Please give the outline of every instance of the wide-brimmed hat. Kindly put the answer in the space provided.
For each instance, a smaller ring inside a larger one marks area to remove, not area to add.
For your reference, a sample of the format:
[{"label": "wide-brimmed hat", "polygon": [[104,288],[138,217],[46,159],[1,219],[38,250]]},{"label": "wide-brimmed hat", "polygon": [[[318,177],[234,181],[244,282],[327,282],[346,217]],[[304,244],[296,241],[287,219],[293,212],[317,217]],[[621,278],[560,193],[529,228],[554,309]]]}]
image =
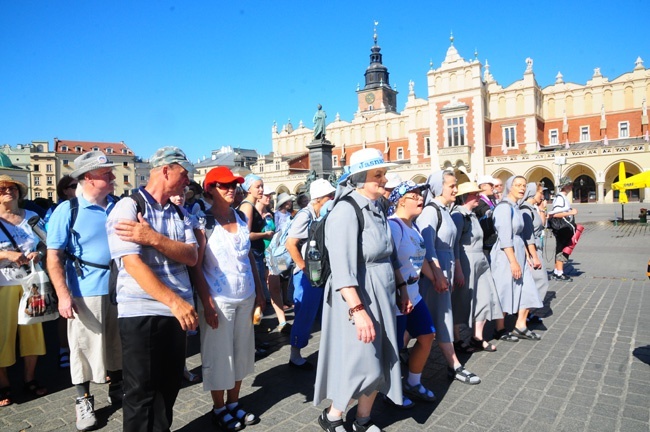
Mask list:
[{"label": "wide-brimmed hat", "polygon": [[176,164],[180,165],[189,172],[194,172],[194,167],[185,154],[180,148],[171,146],[159,148],[150,159],[150,163],[153,169],[154,168],[167,165]]},{"label": "wide-brimmed hat", "polygon": [[330,182],[324,179],[317,179],[312,182],[310,186],[309,193],[311,200],[326,196],[335,192],[336,190],[331,184]]},{"label": "wide-brimmed hat", "polygon": [[227,167],[223,166],[219,166],[212,169],[208,172],[204,181],[204,186],[206,186],[215,183],[226,184],[234,182],[238,182],[240,184],[244,182],[244,177],[234,175],[231,170]]},{"label": "wide-brimmed hat", "polygon": [[489,175],[482,175],[478,177],[477,181],[477,185],[479,186],[483,184],[489,184],[494,185],[496,181],[496,179]]},{"label": "wide-brimmed hat", "polygon": [[384,161],[383,154],[380,150],[372,148],[366,148],[357,151],[350,156],[350,165],[345,167],[345,171],[351,175],[377,168],[388,168],[397,166],[397,164]]},{"label": "wide-brimmed hat", "polygon": [[573,184],[573,180],[569,177],[568,176],[564,176],[562,177],[561,177],[558,183],[558,188],[562,189],[563,188],[565,187]]},{"label": "wide-brimmed hat", "polygon": [[461,196],[470,193],[476,193],[481,192],[481,190],[476,183],[472,182],[466,182],[459,185],[458,186],[458,190],[456,196]]},{"label": "wide-brimmed hat", "polygon": [[70,174],[71,177],[77,179],[86,173],[97,169],[110,167],[114,167],[118,164],[108,162],[108,159],[104,153],[100,151],[91,151],[76,158],[73,163],[75,168]]},{"label": "wide-brimmed hat", "polygon": [[27,186],[23,183],[14,179],[7,175],[0,175],[0,182],[11,183],[15,184],[18,188],[19,189],[21,198],[26,197],[27,193]]},{"label": "wide-brimmed hat", "polygon": [[287,202],[295,200],[295,197],[289,194],[282,192],[284,193],[279,194],[277,198],[276,208],[278,208]]}]

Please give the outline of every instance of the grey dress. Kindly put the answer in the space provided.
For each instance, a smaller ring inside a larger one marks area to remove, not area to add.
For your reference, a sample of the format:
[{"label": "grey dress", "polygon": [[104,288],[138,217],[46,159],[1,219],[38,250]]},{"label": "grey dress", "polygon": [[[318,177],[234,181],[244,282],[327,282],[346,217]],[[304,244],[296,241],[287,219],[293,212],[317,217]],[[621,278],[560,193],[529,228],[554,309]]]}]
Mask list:
[{"label": "grey dress", "polygon": [[463,288],[455,288],[452,294],[452,300],[454,324],[464,324],[473,328],[473,321],[482,321],[503,318],[500,302],[492,276],[489,263],[483,251],[483,232],[476,215],[463,206],[457,206],[451,214],[457,229],[457,250],[456,254],[459,258],[465,281]]},{"label": "grey dress", "polygon": [[[337,202],[331,210],[325,225],[325,241],[328,249],[332,273],[325,287],[319,358],[315,383],[314,400],[315,406],[325,399],[331,399],[334,408],[345,411],[351,399],[357,399],[362,395],[371,395],[375,390],[386,394],[395,402],[401,404],[402,400],[401,376],[397,345],[395,284],[393,266],[394,255],[390,228],[384,215],[373,202],[355,191],[350,194],[362,210],[364,217],[364,229],[361,236],[362,249],[358,251],[358,226],[354,209],[348,202]],[[375,326],[376,338],[371,344],[358,340],[356,327],[349,319],[349,307],[338,290],[342,288],[357,286],[357,292]]]},{"label": "grey dress", "polygon": [[[497,241],[491,251],[491,267],[493,279],[497,289],[503,312],[510,314],[517,313],[520,308],[531,309],[543,307],[532,275],[531,268],[526,262],[525,239],[529,241],[532,237],[532,231],[526,231],[522,214],[516,203],[506,197],[495,207],[493,215],[495,227],[498,235]],[[509,261],[503,249],[509,247],[513,247],[516,259],[522,271],[522,277],[518,279],[513,279]]]},{"label": "grey dress", "polygon": [[[441,293],[436,292],[429,278],[423,278],[419,279],[420,292],[431,313],[437,333],[437,341],[442,342],[453,342],[453,326],[454,322],[452,312],[451,290],[453,286],[453,278],[455,263],[454,249],[456,241],[456,227],[446,207],[434,198],[433,203],[426,206],[415,222],[420,229],[425,243],[426,251],[426,261],[437,259],[443,272],[449,283],[449,290]],[[434,206],[435,204],[441,209],[442,222],[438,230],[438,214]]]},{"label": "grey dress", "polygon": [[520,207],[522,211],[525,225],[532,225],[534,241],[541,266],[541,269],[531,269],[532,274],[538,291],[540,300],[543,302],[546,296],[549,285],[548,275],[542,248],[542,237],[544,230],[541,217],[535,207],[530,204],[524,202]]}]

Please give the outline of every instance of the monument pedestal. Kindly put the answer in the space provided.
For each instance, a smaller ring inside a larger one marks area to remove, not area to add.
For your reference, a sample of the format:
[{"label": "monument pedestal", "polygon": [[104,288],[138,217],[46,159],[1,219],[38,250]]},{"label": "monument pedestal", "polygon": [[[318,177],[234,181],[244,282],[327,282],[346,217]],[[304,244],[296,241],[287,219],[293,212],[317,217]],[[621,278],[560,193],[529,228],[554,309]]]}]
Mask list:
[{"label": "monument pedestal", "polygon": [[327,140],[315,140],[306,146],[309,151],[310,165],[310,169],[316,172],[317,177],[327,179],[332,172],[332,150],[335,146]]}]

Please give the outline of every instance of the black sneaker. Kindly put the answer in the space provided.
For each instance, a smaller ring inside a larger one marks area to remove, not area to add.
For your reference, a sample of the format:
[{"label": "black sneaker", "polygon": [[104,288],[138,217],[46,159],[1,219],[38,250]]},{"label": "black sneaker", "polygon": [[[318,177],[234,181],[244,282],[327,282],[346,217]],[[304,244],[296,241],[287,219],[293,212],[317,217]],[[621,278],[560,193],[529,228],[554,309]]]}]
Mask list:
[{"label": "black sneaker", "polygon": [[322,429],[327,432],[333,432],[337,427],[345,425],[342,418],[334,421],[329,421],[327,417],[328,408],[325,409],[318,419],[318,422]]},{"label": "black sneaker", "polygon": [[555,273],[553,273],[552,276],[552,280],[558,281],[571,282],[572,280],[572,278],[567,275],[563,273],[562,275],[558,275]]}]

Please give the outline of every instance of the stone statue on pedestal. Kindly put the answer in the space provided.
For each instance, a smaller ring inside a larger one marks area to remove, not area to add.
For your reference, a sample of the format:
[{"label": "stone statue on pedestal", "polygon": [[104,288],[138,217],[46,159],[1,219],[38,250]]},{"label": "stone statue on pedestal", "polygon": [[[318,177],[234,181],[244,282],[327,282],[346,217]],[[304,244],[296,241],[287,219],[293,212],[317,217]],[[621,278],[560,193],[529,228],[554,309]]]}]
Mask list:
[{"label": "stone statue on pedestal", "polygon": [[313,135],[314,141],[318,140],[323,141],[325,140],[326,132],[326,127],[325,123],[326,115],[325,111],[322,110],[322,106],[319,104],[317,108],[317,111],[314,116],[313,120],[314,126],[314,130]]}]

